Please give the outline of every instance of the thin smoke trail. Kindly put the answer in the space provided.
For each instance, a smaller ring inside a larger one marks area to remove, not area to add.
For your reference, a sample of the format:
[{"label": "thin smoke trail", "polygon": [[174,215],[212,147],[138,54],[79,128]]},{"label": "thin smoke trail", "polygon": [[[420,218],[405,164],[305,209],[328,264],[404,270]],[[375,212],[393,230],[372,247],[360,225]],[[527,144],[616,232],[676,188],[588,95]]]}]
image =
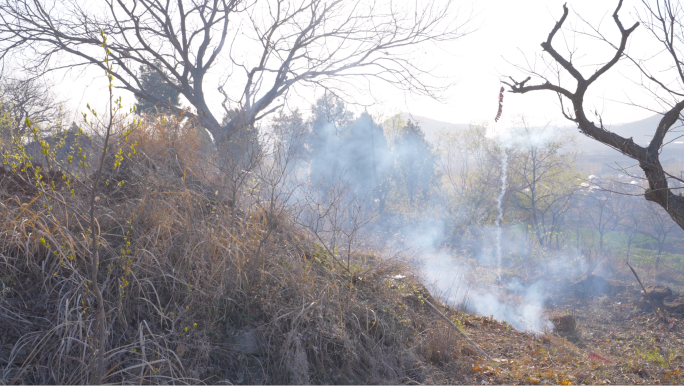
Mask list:
[{"label": "thin smoke trail", "polygon": [[[497,199],[498,215],[495,222],[497,230],[496,237],[497,272],[499,283],[501,283],[501,265],[502,261],[501,238],[502,235],[501,224],[503,217],[503,212],[502,203],[506,190],[507,169],[508,163],[508,156],[503,146],[501,147],[502,161],[501,192]],[[503,109],[503,101],[505,88],[502,85],[499,92],[498,111],[494,121],[498,122],[502,115]]]},{"label": "thin smoke trail", "polygon": [[501,279],[502,249],[501,244],[502,232],[501,227],[501,223],[503,219],[503,211],[502,204],[506,191],[507,170],[508,164],[508,155],[506,152],[504,146],[500,149],[502,153],[501,166],[502,171],[501,176],[501,190],[497,200],[498,215],[496,219],[495,224],[497,229],[496,234],[496,251],[498,275],[499,283]]}]

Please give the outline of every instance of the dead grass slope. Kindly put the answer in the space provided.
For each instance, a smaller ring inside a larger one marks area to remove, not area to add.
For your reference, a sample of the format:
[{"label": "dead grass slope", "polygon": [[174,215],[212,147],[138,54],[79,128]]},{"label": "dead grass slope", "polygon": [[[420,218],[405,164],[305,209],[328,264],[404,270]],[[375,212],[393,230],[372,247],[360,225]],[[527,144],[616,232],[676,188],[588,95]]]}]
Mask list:
[{"label": "dead grass slope", "polygon": [[[388,277],[407,271],[403,265],[367,255],[352,268],[353,275],[335,265],[328,254],[292,223],[286,208],[252,200],[239,207],[220,198],[225,196],[219,181],[209,177],[201,162],[202,151],[192,137],[180,138],[150,131],[139,133],[137,153],[126,159],[120,168],[108,170],[108,184],[97,198],[98,229],[102,238],[98,284],[104,296],[107,326],[106,383],[420,383],[463,382],[460,365],[441,343],[450,332],[436,340],[432,334],[435,317],[416,300],[421,288],[408,281],[398,282]],[[37,191],[15,190],[11,178],[0,183],[0,283],[0,383],[88,384],[92,362],[95,300],[88,279],[87,229],[83,226],[88,204],[76,181],[70,181],[75,193],[60,187]]]}]

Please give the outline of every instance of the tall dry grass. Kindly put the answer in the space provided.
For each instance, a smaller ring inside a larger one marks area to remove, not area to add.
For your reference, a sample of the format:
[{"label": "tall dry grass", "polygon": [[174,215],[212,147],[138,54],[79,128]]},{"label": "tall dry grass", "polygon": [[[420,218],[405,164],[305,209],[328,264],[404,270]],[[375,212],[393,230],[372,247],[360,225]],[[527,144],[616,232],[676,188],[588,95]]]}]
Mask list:
[{"label": "tall dry grass", "polygon": [[[355,269],[346,269],[303,228],[296,224],[291,201],[278,178],[262,178],[281,172],[272,157],[257,164],[269,166],[242,184],[227,183],[214,149],[202,139],[203,133],[179,118],[146,122],[129,135],[127,143],[136,143],[134,151],[113,152],[105,158],[103,185],[97,186],[96,206],[97,230],[100,239],[98,281],[107,317],[103,383],[409,383],[430,380],[429,364],[413,343],[423,338],[429,318],[422,309],[408,307],[404,297],[408,287],[394,285],[386,276],[403,272],[407,268],[396,262],[364,257],[352,262]],[[0,300],[0,383],[83,384],[93,381],[97,305],[89,279],[88,174],[65,173],[64,182],[47,183],[47,172],[23,165],[14,173],[7,167],[0,185],[0,281],[3,285]],[[17,178],[36,187],[30,191],[16,189]],[[93,154],[101,151],[93,139]]]}]

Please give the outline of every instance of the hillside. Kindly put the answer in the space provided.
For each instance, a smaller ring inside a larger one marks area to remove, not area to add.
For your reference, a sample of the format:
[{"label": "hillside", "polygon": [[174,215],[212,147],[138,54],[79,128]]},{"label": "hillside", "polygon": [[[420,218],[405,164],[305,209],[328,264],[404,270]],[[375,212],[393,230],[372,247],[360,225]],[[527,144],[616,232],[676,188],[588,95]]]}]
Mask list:
[{"label": "hillside", "polygon": [[[0,361],[0,383],[89,384],[100,338],[104,340],[103,383],[358,384],[634,383],[681,382],[681,351],[675,343],[681,338],[681,316],[668,316],[668,326],[652,318],[630,277],[618,272],[610,290],[597,296],[568,291],[572,284],[564,274],[554,277],[535,264],[536,275],[544,275],[554,286],[541,288],[545,301],[538,317],[548,322],[571,314],[574,325],[570,335],[556,322],[553,329],[530,330],[495,319],[496,310],[474,314],[479,302],[494,297],[526,307],[524,294],[508,285],[493,281],[491,266],[472,264],[481,273],[471,276],[463,303],[441,301],[440,292],[431,293],[417,267],[391,253],[365,246],[344,251],[329,248],[319,232],[301,225],[302,207],[289,204],[279,195],[288,188],[277,178],[285,169],[270,169],[278,159],[254,170],[262,180],[237,192],[225,181],[236,174],[217,174],[215,155],[191,127],[180,129],[178,123],[161,120],[114,138],[113,147],[126,150],[103,157],[104,183],[90,185],[94,174],[81,174],[69,166],[70,157],[86,158],[78,144],[81,133],[72,133],[68,152],[47,151],[47,160],[64,168],[46,170],[26,157],[24,146],[10,151],[25,162],[0,168],[0,262]],[[517,286],[532,284],[530,265],[521,259],[506,275],[522,278]],[[441,128],[461,129],[465,126],[421,119],[431,138]],[[88,141],[89,154],[101,154],[100,141]],[[461,250],[444,248],[450,259],[464,258]],[[93,254],[91,239],[95,227],[99,245]],[[88,220],[88,211],[93,210],[97,221]],[[98,325],[105,326],[99,339]]]},{"label": "hillside", "polygon": [[[81,163],[85,176],[49,151],[49,160],[64,167],[60,171],[43,169],[26,157],[24,147],[10,150],[26,162],[0,170],[0,384],[93,384],[95,360],[102,353],[102,383],[131,384],[251,384],[464,383],[468,361],[433,362],[429,331],[439,316],[424,307],[420,298],[432,299],[406,263],[373,250],[356,250],[343,261],[296,221],[296,215],[275,193],[282,185],[260,186],[261,194],[236,197],[212,169],[211,153],[192,130],[174,131],[175,125],[143,125],[127,137],[119,136],[109,144],[128,151],[103,157],[104,183],[87,185],[99,173]],[[86,159],[77,141],[66,156]],[[99,245],[91,246],[93,226]],[[90,150],[97,154],[98,141],[92,141]],[[96,218],[91,224],[88,213],[92,209]]]}]

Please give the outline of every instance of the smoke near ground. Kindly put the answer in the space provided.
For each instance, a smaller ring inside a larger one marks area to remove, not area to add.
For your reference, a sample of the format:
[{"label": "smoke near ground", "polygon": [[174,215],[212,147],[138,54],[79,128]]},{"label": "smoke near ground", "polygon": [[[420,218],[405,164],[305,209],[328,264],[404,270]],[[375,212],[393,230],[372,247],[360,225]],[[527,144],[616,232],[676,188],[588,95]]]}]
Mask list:
[{"label": "smoke near ground", "polygon": [[[574,162],[577,152],[572,134],[564,130],[520,117],[490,131],[485,124],[464,130],[443,132],[436,144],[427,142],[419,125],[396,116],[381,120],[366,114],[354,116],[340,100],[327,96],[317,102],[308,121],[302,120],[303,134],[295,173],[307,181],[303,196],[317,203],[309,207],[307,223],[330,249],[348,257],[356,246],[386,250],[404,257],[420,268],[423,282],[434,290],[435,295],[448,304],[503,321],[522,331],[542,332],[553,328],[543,310],[553,292],[585,274],[600,271],[610,252],[603,238],[618,238],[631,232],[617,213],[610,214],[606,207],[603,219],[595,220],[595,206],[602,191],[596,183],[588,183]],[[632,183],[630,189],[640,188]]]}]

